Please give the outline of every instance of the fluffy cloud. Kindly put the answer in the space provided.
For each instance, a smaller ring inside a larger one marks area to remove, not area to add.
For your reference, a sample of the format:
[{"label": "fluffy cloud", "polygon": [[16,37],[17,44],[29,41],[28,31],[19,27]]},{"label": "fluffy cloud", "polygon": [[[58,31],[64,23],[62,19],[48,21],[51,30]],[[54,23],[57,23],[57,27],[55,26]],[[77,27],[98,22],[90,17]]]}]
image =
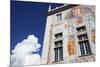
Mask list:
[{"label": "fluffy cloud", "polygon": [[[18,67],[19,67],[18,65],[20,65],[20,66],[21,67],[24,67],[22,65],[39,65],[40,63],[40,55],[38,53],[41,46],[38,42],[37,36],[36,38],[34,35],[29,35],[26,40],[25,38],[22,42],[18,43],[12,51],[11,60],[11,66]],[[35,52],[35,53],[34,54],[34,52]]]}]

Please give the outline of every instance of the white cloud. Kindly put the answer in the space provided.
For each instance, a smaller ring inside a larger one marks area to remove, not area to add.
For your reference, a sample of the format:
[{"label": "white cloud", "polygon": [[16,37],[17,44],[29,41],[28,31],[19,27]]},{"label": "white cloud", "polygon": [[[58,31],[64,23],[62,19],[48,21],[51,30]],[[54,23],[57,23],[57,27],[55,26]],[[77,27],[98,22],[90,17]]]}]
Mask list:
[{"label": "white cloud", "polygon": [[[36,38],[34,35],[29,35],[26,40],[25,38],[22,42],[18,43],[12,51],[11,60],[11,66],[13,66],[17,67],[17,65],[39,65],[40,63],[40,55],[38,53],[41,46],[38,42],[37,36]],[[34,54],[33,53],[33,52],[38,52]]]},{"label": "white cloud", "polygon": [[[25,58],[24,66],[25,65],[30,65],[35,64],[37,64],[35,65],[40,64],[40,55],[38,54],[35,54],[31,55],[27,55]],[[33,62],[33,60],[34,60],[34,61]]]}]

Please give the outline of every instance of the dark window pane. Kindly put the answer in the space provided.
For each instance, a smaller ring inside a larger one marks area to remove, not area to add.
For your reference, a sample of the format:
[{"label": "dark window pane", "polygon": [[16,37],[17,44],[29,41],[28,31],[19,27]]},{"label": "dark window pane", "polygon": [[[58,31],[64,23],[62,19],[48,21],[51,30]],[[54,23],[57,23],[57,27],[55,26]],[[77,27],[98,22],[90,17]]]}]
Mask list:
[{"label": "dark window pane", "polygon": [[84,40],[88,39],[87,34],[80,34],[82,35],[78,35],[78,39],[80,40]]},{"label": "dark window pane", "polygon": [[85,54],[84,46],[83,43],[80,43],[80,44],[81,56],[84,56]]},{"label": "dark window pane", "polygon": [[87,54],[88,55],[92,54],[91,53],[90,45],[88,41],[85,42],[85,46]]},{"label": "dark window pane", "polygon": [[58,48],[56,48],[54,49],[55,53],[55,61],[58,61]]},{"label": "dark window pane", "polygon": [[81,26],[83,27],[78,27],[77,30],[78,32],[82,32],[86,31],[86,30],[85,26]]},{"label": "dark window pane", "polygon": [[62,33],[59,33],[54,35],[56,36],[54,37],[58,38],[62,37]]},{"label": "dark window pane", "polygon": [[59,60],[63,60],[63,47],[59,47]]}]

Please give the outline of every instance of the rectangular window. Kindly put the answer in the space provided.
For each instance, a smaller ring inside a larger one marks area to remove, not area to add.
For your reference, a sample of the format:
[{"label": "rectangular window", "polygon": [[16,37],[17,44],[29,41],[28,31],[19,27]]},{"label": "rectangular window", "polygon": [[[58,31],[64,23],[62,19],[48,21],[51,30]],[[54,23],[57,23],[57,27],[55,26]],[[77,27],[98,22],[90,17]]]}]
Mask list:
[{"label": "rectangular window", "polygon": [[55,54],[55,61],[58,61],[58,48],[54,48]]},{"label": "rectangular window", "polygon": [[59,59],[60,61],[63,60],[63,47],[59,47]]},{"label": "rectangular window", "polygon": [[89,42],[88,40],[84,41],[79,42],[81,54],[81,56],[87,55],[91,55],[92,54]]},{"label": "rectangular window", "polygon": [[55,62],[62,61],[63,59],[63,47],[62,46],[60,47],[54,48],[55,56]]},{"label": "rectangular window", "polygon": [[58,47],[62,46],[62,40],[58,40],[60,41],[55,41],[55,46]]},{"label": "rectangular window", "polygon": [[78,32],[82,32],[86,31],[86,30],[85,26],[80,27],[76,28]]},{"label": "rectangular window", "polygon": [[62,33],[57,33],[59,34],[55,34],[56,39],[57,38],[61,38],[62,37]]},{"label": "rectangular window", "polygon": [[78,37],[79,41],[83,40],[83,41],[88,39],[88,38],[87,34],[80,34],[82,35],[78,35]]},{"label": "rectangular window", "polygon": [[85,44],[86,52],[88,55],[93,54],[91,52],[90,45],[88,41],[86,41]]},{"label": "rectangular window", "polygon": [[[63,59],[63,40],[58,40],[54,42],[55,46],[54,49],[55,54],[53,55],[55,56],[54,59],[55,62],[62,61]],[[58,39],[58,38],[62,38],[62,33],[57,33],[56,35],[55,33],[55,38]]]},{"label": "rectangular window", "polygon": [[[79,40],[79,44],[80,48],[81,56],[87,55],[91,55],[92,54],[89,42],[87,33],[80,33],[82,34],[78,34],[78,36],[77,36]],[[75,29],[79,32],[78,33],[86,31],[86,27],[84,26],[82,26]]]},{"label": "rectangular window", "polygon": [[85,55],[85,51],[83,43],[80,43],[80,46],[81,56],[84,56]]},{"label": "rectangular window", "polygon": [[61,21],[62,19],[62,14],[61,13],[56,15],[57,17],[57,22]]}]

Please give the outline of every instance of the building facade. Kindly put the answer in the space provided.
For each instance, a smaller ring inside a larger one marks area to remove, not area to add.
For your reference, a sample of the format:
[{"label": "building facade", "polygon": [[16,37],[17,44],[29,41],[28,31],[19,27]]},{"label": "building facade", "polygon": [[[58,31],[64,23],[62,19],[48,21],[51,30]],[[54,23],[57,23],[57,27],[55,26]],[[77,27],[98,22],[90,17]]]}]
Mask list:
[{"label": "building facade", "polygon": [[42,64],[53,64],[68,63],[72,63],[87,62],[91,62],[95,61],[95,6],[93,5],[80,5],[72,4],[74,5],[70,4],[64,4],[63,6],[57,7],[53,9],[52,10],[50,5],[48,11],[47,15],[47,19],[45,31],[43,47],[42,54],[42,58],[41,56],[42,60]]}]

